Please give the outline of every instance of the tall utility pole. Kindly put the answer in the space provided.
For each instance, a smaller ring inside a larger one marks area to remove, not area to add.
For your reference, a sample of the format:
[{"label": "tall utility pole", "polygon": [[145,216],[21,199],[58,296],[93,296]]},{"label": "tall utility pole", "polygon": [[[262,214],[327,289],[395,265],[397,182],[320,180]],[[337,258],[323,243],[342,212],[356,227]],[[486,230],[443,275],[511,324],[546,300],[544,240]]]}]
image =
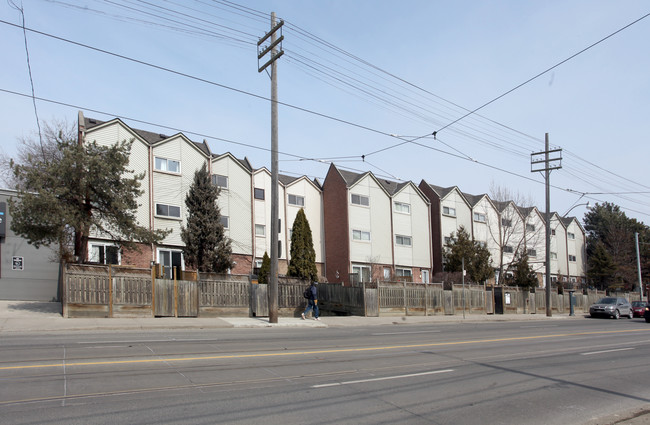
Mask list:
[{"label": "tall utility pole", "polygon": [[643,286],[641,270],[640,259],[639,241],[638,239],[639,233],[635,231],[636,258],[637,260],[637,267],[638,279],[640,298],[641,302],[643,299]]},{"label": "tall utility pole", "polygon": [[[277,33],[282,30],[283,21],[276,25],[276,14],[271,12],[271,30],[258,41],[258,72],[262,72],[271,64],[271,190],[271,222],[270,229],[271,235],[269,284],[268,291],[269,323],[278,323],[278,261],[279,241],[278,234],[280,229],[279,222],[278,191],[278,126],[277,81],[277,61],[284,53],[281,48],[283,36],[277,37]],[[259,60],[270,52],[270,59],[260,67]],[[271,43],[267,46],[261,45],[271,36]]]},{"label": "tall utility pole", "polygon": [[[531,154],[531,172],[544,172],[545,180],[545,206],[546,210],[545,215],[546,251],[545,252],[545,272],[546,278],[545,287],[546,317],[552,317],[551,300],[551,273],[550,250],[551,241],[550,210],[550,170],[561,169],[561,149],[549,150],[549,136],[547,132],[545,135],[545,151]],[[542,154],[544,159],[540,159]]]}]

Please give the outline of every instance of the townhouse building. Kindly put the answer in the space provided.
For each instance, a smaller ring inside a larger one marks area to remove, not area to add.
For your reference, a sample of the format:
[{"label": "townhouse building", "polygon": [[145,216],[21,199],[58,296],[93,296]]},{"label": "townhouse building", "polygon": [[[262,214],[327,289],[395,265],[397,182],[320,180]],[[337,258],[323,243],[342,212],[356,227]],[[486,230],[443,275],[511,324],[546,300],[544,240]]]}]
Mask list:
[{"label": "townhouse building", "polygon": [[[109,236],[93,233],[89,243],[89,261],[104,264],[128,264],[144,268],[155,262],[162,266],[165,276],[171,277],[174,267],[184,271],[183,246],[180,229],[186,218],[185,200],[195,174],[204,164],[208,167],[213,183],[221,189],[218,201],[226,234],[231,240],[233,267],[230,272],[238,274],[250,274],[260,267],[264,252],[270,252],[271,173],[265,168],[254,169],[247,159],[238,159],[230,153],[213,154],[206,142],[195,143],[181,133],[171,136],[133,129],[118,119],[103,122],[85,117],[79,112],[79,138],[84,143],[94,142],[107,146],[126,140],[133,140],[129,161],[130,172],[144,175],[141,185],[143,193],[138,201],[136,216],[139,223],[152,229],[166,229],[171,231],[158,246],[141,246],[139,251],[121,250]],[[298,210],[304,208],[312,230],[318,270],[323,271],[324,250],[322,193],[318,184],[307,179],[281,176],[279,192],[280,231],[279,240],[279,273],[286,273],[289,257],[290,230]]]},{"label": "townhouse building", "polygon": [[[473,238],[486,246],[491,254],[494,268],[498,271],[513,261],[517,252],[525,250],[535,271],[543,275],[545,245],[543,216],[536,207],[522,208],[511,202],[495,202],[486,195],[465,194],[456,186],[443,188],[422,180],[417,187],[411,182],[400,183],[380,178],[369,172],[357,174],[331,165],[323,185],[306,177],[279,176],[279,274],[287,273],[290,251],[291,227],[299,208],[304,210],[310,223],[319,273],[332,282],[353,282],[399,278],[428,283],[435,272],[443,271],[444,245],[462,225]],[[240,160],[230,153],[213,154],[206,142],[195,143],[181,133],[170,136],[130,128],[119,119],[103,122],[86,118],[80,112],[79,129],[82,140],[106,145],[133,139],[129,168],[135,173],[143,173],[142,194],[137,213],[138,221],[152,229],[170,229],[171,233],[156,247],[143,247],[140,253],[122,251],[106,236],[94,234],[90,244],[90,260],[95,262],[132,264],[144,267],[153,262],[161,264],[168,275],[174,267],[184,268],[180,230],[186,215],[184,201],[195,172],[204,164],[208,165],[214,184],[220,187],[219,205],[226,234],[233,242],[233,273],[255,273],[265,252],[270,252],[270,211],[271,175],[265,167],[255,169],[246,158]],[[551,259],[554,279],[581,282],[584,277],[584,231],[577,221],[552,215],[552,227],[560,233],[552,238]]]},{"label": "townhouse building", "polygon": [[427,283],[431,275],[430,202],[412,182],[400,183],[378,178],[371,171],[361,174],[339,169],[332,163],[323,184],[324,221],[327,279],[331,282],[350,284],[380,280],[402,279]]}]

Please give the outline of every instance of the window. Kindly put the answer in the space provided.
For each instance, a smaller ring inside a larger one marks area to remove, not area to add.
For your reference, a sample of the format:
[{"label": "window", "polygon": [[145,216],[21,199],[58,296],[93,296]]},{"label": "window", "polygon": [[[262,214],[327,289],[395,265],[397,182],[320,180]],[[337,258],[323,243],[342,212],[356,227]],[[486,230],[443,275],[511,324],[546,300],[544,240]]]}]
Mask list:
[{"label": "window", "polygon": [[227,176],[217,175],[212,175],[212,183],[217,186],[221,189],[223,190],[227,190],[229,186],[228,185],[228,178]]},{"label": "window", "polygon": [[501,221],[502,226],[505,227],[511,227],[512,225],[512,220],[504,218],[502,218]]},{"label": "window", "polygon": [[256,224],[255,227],[255,235],[258,236],[265,236],[265,225]]},{"label": "window", "polygon": [[453,216],[455,217],[456,216],[456,212],[455,208],[447,207],[443,206],[443,213],[444,215]]},{"label": "window", "polygon": [[156,204],[156,215],[159,216],[165,217],[180,218],[180,207],[176,206],[169,205],[163,204]]},{"label": "window", "polygon": [[530,257],[535,257],[537,256],[536,251],[535,249],[528,249],[527,251],[527,255]]},{"label": "window", "polygon": [[229,228],[229,217],[227,216],[223,216],[223,214],[220,218],[220,221],[224,228],[227,229]]},{"label": "window", "polygon": [[300,206],[304,206],[304,204],[305,200],[303,196],[289,194],[288,197],[288,203],[291,205]]},{"label": "window", "polygon": [[568,258],[569,256],[569,261],[572,262],[576,262],[576,256],[574,255],[569,255]]},{"label": "window", "polygon": [[570,232],[568,232],[567,235],[568,239],[575,239],[575,234]]},{"label": "window", "polygon": [[554,229],[551,230],[551,235],[555,236],[556,234],[556,230]]},{"label": "window", "polygon": [[484,214],[479,213],[475,212],[473,215],[474,217],[474,221],[485,223],[486,221],[486,215]]},{"label": "window", "polygon": [[556,252],[552,252],[550,253],[551,259],[557,260],[557,254]]},{"label": "window", "polygon": [[407,246],[411,246],[412,244],[412,238],[408,236],[406,236],[396,235],[396,244],[398,245]]},{"label": "window", "polygon": [[350,276],[353,284],[357,284],[363,282],[370,282],[370,267],[366,266],[352,266],[352,275]]},{"label": "window", "polygon": [[535,225],[533,224],[527,223],[526,226],[526,231],[535,231]]},{"label": "window", "polygon": [[444,240],[445,245],[449,245],[453,244],[454,240],[453,238],[449,237],[445,237]]},{"label": "window", "polygon": [[569,281],[572,283],[577,283],[577,278],[575,277],[570,277]]},{"label": "window", "polygon": [[383,277],[385,281],[386,281],[390,280],[391,276],[391,269],[387,267],[384,267],[383,270]]},{"label": "window", "polygon": [[356,205],[369,206],[369,197],[361,195],[355,194],[351,194],[351,203]]},{"label": "window", "polygon": [[402,277],[412,277],[412,270],[410,269],[406,269],[396,268],[396,275],[398,278]]},{"label": "window", "polygon": [[370,241],[370,232],[363,231],[357,230],[353,230],[353,240]]},{"label": "window", "polygon": [[104,245],[100,245],[92,244],[90,252],[90,262],[93,263],[115,265],[119,264],[119,250],[117,246]]},{"label": "window", "polygon": [[174,279],[174,268],[176,276],[180,278],[180,271],[182,271],[183,266],[182,255],[182,251],[161,250],[158,251],[158,261],[161,265],[163,269],[164,278],[169,279]]},{"label": "window", "polygon": [[396,212],[404,213],[406,214],[410,214],[410,204],[398,202],[394,202],[394,208]]},{"label": "window", "polygon": [[164,158],[159,157],[155,157],[155,169],[159,171],[163,171],[175,173],[180,173],[180,161],[171,160]]},{"label": "window", "polygon": [[503,247],[503,252],[506,253],[513,253],[514,251],[513,247],[507,245]]},{"label": "window", "polygon": [[265,198],[265,194],[264,189],[256,188],[254,188],[254,197],[255,199],[264,200]]}]

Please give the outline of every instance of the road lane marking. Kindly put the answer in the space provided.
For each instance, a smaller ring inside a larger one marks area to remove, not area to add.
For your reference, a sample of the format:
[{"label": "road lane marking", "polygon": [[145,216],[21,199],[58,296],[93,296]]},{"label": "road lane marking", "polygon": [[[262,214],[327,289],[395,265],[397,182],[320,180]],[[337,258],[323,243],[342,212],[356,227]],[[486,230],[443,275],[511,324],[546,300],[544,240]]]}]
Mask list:
[{"label": "road lane marking", "polygon": [[580,353],[582,355],[588,355],[599,354],[615,352],[622,351],[633,350],[636,348],[631,347],[629,348],[625,348],[606,350],[592,352]]},{"label": "road lane marking", "polygon": [[[438,347],[487,343],[506,342],[524,340],[544,339],[564,337],[571,337],[585,335],[598,335],[620,333],[631,333],[650,332],[650,329],[642,329],[583,332],[502,338],[462,341],[431,343],[412,344],[388,346],[332,349],[305,351],[282,352],[250,354],[240,354],[190,357],[181,357],[162,359],[156,358],[83,362],[67,362],[66,367],[77,366],[125,365],[130,364],[140,364],[170,362],[181,362],[215,360],[279,357],[347,353],[356,353],[374,351]],[[13,370],[47,368],[62,368],[62,363],[41,364],[12,366],[2,366],[0,370]]]},{"label": "road lane marking", "polygon": [[409,374],[392,376],[376,378],[372,378],[361,380],[348,381],[325,384],[313,385],[312,388],[321,388],[337,386],[345,385],[358,384],[363,383],[397,379],[422,376],[436,374],[446,373],[453,372],[455,369],[447,369],[445,370],[432,371],[417,373]]},{"label": "road lane marking", "polygon": [[429,331],[419,331],[401,332],[381,333],[372,333],[371,336],[376,336],[395,335],[411,334],[432,333],[439,333],[442,331],[438,330],[431,330]]}]

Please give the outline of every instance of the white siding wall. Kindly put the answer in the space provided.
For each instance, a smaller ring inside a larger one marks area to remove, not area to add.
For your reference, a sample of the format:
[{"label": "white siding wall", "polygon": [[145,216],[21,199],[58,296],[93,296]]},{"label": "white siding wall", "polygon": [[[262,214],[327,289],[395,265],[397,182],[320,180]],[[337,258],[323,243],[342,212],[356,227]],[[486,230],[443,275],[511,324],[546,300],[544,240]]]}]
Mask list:
[{"label": "white siding wall", "polygon": [[[469,235],[471,233],[472,217],[472,211],[470,207],[465,201],[461,194],[455,189],[454,189],[441,200],[441,211],[442,217],[441,221],[442,239],[443,248],[445,245],[445,238],[451,236],[449,235],[453,232],[455,236],[460,226],[464,226]],[[453,216],[444,214],[444,207],[454,208],[456,213],[455,217]]]},{"label": "white siding wall", "polygon": [[[372,263],[392,264],[392,244],[390,206],[391,199],[372,177],[367,176],[348,189],[349,219],[350,227],[349,231],[350,249],[350,261],[358,263]],[[369,197],[370,206],[362,206],[351,203],[350,194],[357,194]],[[353,240],[353,230],[358,230],[370,232],[371,242]]]},{"label": "white siding wall", "polygon": [[155,205],[159,203],[181,207],[181,219],[154,216],[154,229],[169,229],[173,231],[163,240],[162,245],[183,245],[180,233],[181,225],[187,218],[185,203],[185,197],[193,181],[195,172],[207,161],[206,157],[185,138],[177,136],[157,144],[153,149],[153,156],[180,162],[180,174],[156,171],[154,164],[153,181],[154,214],[155,214]]},{"label": "white siding wall", "polygon": [[149,181],[150,177],[149,168],[149,150],[148,145],[139,138],[121,123],[117,121],[104,126],[99,126],[86,132],[85,142],[90,143],[95,142],[99,145],[104,146],[111,146],[122,141],[127,141],[134,140],[129,159],[128,169],[133,170],[133,174],[139,174],[144,173],[144,179],[140,181],[140,189],[144,191],[142,195],[137,199],[138,207],[136,213],[136,217],[138,224],[148,228],[150,224],[149,219],[150,214],[149,195]]},{"label": "white siding wall", "polygon": [[251,175],[246,169],[242,167],[236,159],[229,155],[223,155],[212,162],[212,175],[228,176],[228,189],[220,192],[218,203],[222,215],[229,217],[229,227],[226,231],[226,235],[232,240],[231,246],[234,254],[252,255],[252,241],[254,229],[252,223],[252,210]]},{"label": "white siding wall", "polygon": [[544,265],[546,248],[545,231],[545,224],[537,210],[532,210],[527,219],[525,224],[530,224],[535,227],[535,231],[526,230],[526,241],[527,249],[532,249],[536,251],[536,257],[529,257],[529,266],[535,271],[539,273],[545,273],[545,263]]},{"label": "white siding wall", "polygon": [[493,267],[498,267],[500,250],[498,242],[499,228],[499,216],[497,211],[490,202],[487,197],[483,197],[476,205],[472,211],[485,215],[485,223],[478,222],[474,221],[474,239],[486,243],[491,256]]},{"label": "white siding wall", "polygon": [[318,263],[324,262],[324,236],[322,192],[309,181],[305,177],[293,182],[285,188],[286,216],[286,221],[283,221],[283,226],[287,226],[285,230],[286,240],[284,244],[287,248],[287,257],[289,257],[290,241],[289,231],[293,226],[296,215],[301,207],[288,204],[288,194],[301,196],[304,198],[305,204],[303,208],[311,230],[313,245],[316,257],[315,261]]},{"label": "white siding wall", "polygon": [[[393,241],[395,248],[395,265],[406,267],[418,267],[427,269],[431,267],[431,248],[430,237],[431,233],[429,227],[429,212],[428,205],[425,201],[419,194],[415,187],[411,185],[408,185],[393,197],[393,202],[397,202],[410,205],[410,213],[397,212],[393,205],[393,228],[394,232]],[[412,246],[404,246],[396,244],[395,237],[396,235],[406,236],[410,236],[412,241]]]},{"label": "white siding wall", "polygon": [[[271,240],[271,235],[270,231],[271,227],[271,175],[264,169],[256,172],[253,176],[254,187],[264,189],[265,193],[265,200],[253,199],[254,219],[254,225],[265,225],[265,236],[255,236],[255,257],[261,259],[266,251],[271,256],[270,246]],[[278,240],[283,242],[278,258],[283,259],[287,259],[287,247],[285,243],[285,215],[284,202],[281,201],[285,197],[283,185],[279,185],[278,201],[278,217],[282,220]],[[255,227],[253,227],[253,233],[255,234]]]},{"label": "white siding wall", "polygon": [[572,255],[576,257],[576,261],[568,261],[569,267],[569,273],[570,277],[584,276],[584,267],[583,248],[585,244],[584,236],[582,230],[574,219],[567,227],[567,234],[571,233],[575,235],[575,239],[570,239],[567,237],[567,255]]}]

